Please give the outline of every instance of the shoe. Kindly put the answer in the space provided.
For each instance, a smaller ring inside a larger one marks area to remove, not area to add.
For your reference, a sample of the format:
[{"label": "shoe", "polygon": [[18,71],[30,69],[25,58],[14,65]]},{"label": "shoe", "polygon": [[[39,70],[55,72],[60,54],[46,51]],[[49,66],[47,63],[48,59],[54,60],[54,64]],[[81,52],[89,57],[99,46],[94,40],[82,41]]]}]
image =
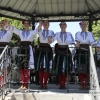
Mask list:
[{"label": "shoe", "polygon": [[89,87],[84,87],[85,90],[89,90]]},{"label": "shoe", "polygon": [[24,86],[23,89],[24,90],[26,90],[28,88]]},{"label": "shoe", "polygon": [[36,83],[36,85],[40,85],[40,83]]},{"label": "shoe", "polygon": [[43,89],[44,87],[44,89],[48,89],[46,85],[44,85]]},{"label": "shoe", "polygon": [[40,84],[39,89],[43,89],[43,86],[41,85]]},{"label": "shoe", "polygon": [[2,88],[6,85],[0,85],[0,88]]},{"label": "shoe", "polygon": [[23,88],[23,86],[22,86],[18,89],[22,90]]},{"label": "shoe", "polygon": [[78,88],[81,90],[82,90],[85,88],[83,87]]},{"label": "shoe", "polygon": [[60,85],[59,89],[63,89],[62,85],[61,87]]},{"label": "shoe", "polygon": [[63,86],[62,89],[66,89],[66,86]]}]

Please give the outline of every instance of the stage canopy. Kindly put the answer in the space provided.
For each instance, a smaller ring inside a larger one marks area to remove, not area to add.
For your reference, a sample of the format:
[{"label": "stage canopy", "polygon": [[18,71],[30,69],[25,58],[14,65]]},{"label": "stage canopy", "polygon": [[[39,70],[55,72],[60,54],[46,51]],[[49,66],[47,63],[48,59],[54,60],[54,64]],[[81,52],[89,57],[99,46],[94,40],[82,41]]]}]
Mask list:
[{"label": "stage canopy", "polygon": [[0,17],[4,17],[16,19],[20,20],[25,19],[31,19],[29,20],[34,19],[36,21],[38,21],[42,19],[47,19],[51,21],[56,22],[60,20],[72,21],[89,20],[90,16],[92,20],[99,20],[100,18],[100,0],[0,0]]}]

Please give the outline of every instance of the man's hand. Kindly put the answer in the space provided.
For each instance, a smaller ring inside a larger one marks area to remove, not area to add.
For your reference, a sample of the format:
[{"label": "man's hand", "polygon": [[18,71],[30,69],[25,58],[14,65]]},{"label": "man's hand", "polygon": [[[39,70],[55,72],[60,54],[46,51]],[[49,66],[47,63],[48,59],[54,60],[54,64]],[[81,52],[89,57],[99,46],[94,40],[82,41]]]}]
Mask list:
[{"label": "man's hand", "polygon": [[79,42],[78,44],[77,42],[75,45],[76,48],[79,48],[80,46]]},{"label": "man's hand", "polygon": [[42,21],[39,22],[38,31],[40,31],[42,29],[43,23]]},{"label": "man's hand", "polygon": [[6,18],[4,21],[5,26],[8,27],[9,27],[9,22]]},{"label": "man's hand", "polygon": [[52,42],[52,36],[48,36],[48,44],[51,44]]}]

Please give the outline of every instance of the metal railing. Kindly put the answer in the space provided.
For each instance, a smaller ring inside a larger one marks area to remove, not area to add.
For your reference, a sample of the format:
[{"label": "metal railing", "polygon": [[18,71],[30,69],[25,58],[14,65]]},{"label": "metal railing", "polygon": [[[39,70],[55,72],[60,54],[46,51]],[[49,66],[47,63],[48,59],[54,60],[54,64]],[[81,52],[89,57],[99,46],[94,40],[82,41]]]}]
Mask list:
[{"label": "metal railing", "polygon": [[90,45],[89,49],[90,47],[90,93],[92,97],[93,95],[93,100],[100,100],[100,90],[98,78],[97,74],[96,67],[93,54],[92,48]]},{"label": "metal railing", "polygon": [[2,48],[1,52],[2,51],[0,55],[0,90],[1,100],[4,100],[5,96],[7,93],[7,68],[9,61],[8,57],[7,59],[8,46],[9,45],[5,46],[5,49],[4,47],[0,47],[1,50]]},{"label": "metal railing", "polygon": [[[18,67],[17,66],[15,62],[11,63],[10,62],[11,60],[11,56],[13,56],[13,54],[9,54],[8,56],[8,49],[10,48],[11,49],[13,48],[8,47],[8,45],[7,45],[2,52],[0,56],[0,76],[2,76],[2,82],[0,84],[0,90],[2,99],[0,100],[4,100],[4,96],[8,93],[6,92],[9,92],[9,90],[11,82],[10,77],[11,79],[11,75],[13,71],[13,67],[14,68]],[[99,85],[98,78],[96,69],[93,53],[91,45],[89,49],[90,49],[90,56],[89,54],[90,58],[90,83],[89,81],[90,85],[90,89],[89,92],[92,97],[93,95],[93,100],[100,100],[100,95],[99,97],[100,93],[99,95],[99,88],[100,90]],[[10,65],[10,66],[12,69],[12,71],[11,69],[8,74],[7,70],[7,66],[9,66],[9,63]],[[7,88],[7,84],[9,83],[9,88]],[[18,49],[18,47],[14,47],[17,49]],[[20,56],[22,55],[18,55],[16,56]],[[30,85],[30,81],[29,79],[29,83]]]}]

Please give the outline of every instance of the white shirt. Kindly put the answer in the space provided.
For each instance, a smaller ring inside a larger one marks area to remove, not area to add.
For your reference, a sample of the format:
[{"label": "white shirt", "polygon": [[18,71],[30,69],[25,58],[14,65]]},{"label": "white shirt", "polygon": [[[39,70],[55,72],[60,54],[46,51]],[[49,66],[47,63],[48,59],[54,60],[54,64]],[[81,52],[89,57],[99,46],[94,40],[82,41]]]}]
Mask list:
[{"label": "white shirt", "polygon": [[75,35],[75,40],[80,42],[80,44],[87,44],[91,45],[96,44],[96,42],[92,33],[90,32],[77,32]]},{"label": "white shirt", "polygon": [[[99,61],[100,57],[100,49],[97,53],[97,58]],[[100,36],[97,43],[97,47],[100,47]]]},{"label": "white shirt", "polygon": [[4,30],[0,30],[0,42],[10,42],[11,39],[13,34],[12,32]]},{"label": "white shirt", "polygon": [[73,44],[74,43],[74,39],[71,33],[69,32],[64,33],[58,32],[53,36],[53,41],[57,40],[59,46],[60,45],[66,45]]},{"label": "white shirt", "polygon": [[52,36],[53,37],[54,36],[54,32],[51,30],[40,30],[42,31],[38,32],[40,43],[48,43],[48,36]]},{"label": "white shirt", "polygon": [[38,33],[38,29],[34,30],[28,30],[28,31],[16,29],[14,26],[10,26],[10,28],[6,27],[5,26],[5,30],[7,30],[11,31],[11,32],[16,34],[19,35],[19,36],[22,42],[23,41],[28,41],[32,42],[34,39],[34,35]]}]

